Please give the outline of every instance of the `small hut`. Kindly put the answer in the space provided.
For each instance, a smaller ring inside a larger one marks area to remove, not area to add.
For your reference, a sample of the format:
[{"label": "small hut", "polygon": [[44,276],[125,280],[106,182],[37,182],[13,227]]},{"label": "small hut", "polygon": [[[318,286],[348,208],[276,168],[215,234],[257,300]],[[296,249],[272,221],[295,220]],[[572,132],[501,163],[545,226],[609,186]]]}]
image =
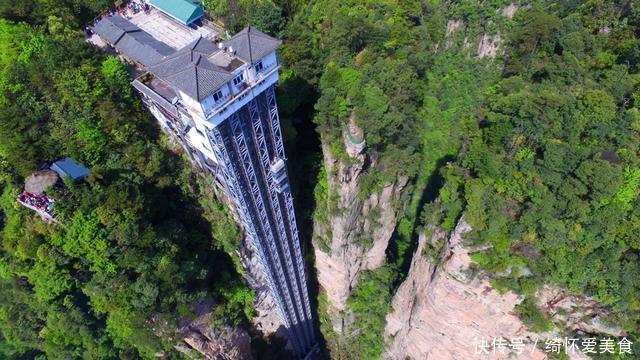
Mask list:
[{"label": "small hut", "polygon": [[51,165],[50,169],[54,171],[61,177],[69,177],[71,180],[76,181],[83,179],[88,176],[90,170],[68,157],[63,159],[62,159],[55,162]]},{"label": "small hut", "polygon": [[[61,189],[61,178],[68,178],[75,182],[82,179],[89,175],[89,170],[68,157],[50,164],[45,165],[46,170],[40,170],[35,172],[26,180],[24,190],[22,194],[18,195],[17,201],[24,206],[40,214],[43,219],[50,222],[56,222],[53,208],[56,200],[49,196],[54,195],[63,196],[64,192]],[[47,194],[46,190],[53,187],[57,187],[54,194]]]}]

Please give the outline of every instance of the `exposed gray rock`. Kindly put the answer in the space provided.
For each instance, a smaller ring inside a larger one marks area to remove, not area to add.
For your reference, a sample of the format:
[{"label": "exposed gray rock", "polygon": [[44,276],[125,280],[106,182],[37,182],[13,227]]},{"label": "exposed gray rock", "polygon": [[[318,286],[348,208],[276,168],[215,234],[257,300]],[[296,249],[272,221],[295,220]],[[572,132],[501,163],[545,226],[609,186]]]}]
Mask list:
[{"label": "exposed gray rock", "polygon": [[[259,259],[257,251],[244,236],[241,244],[240,249],[236,251],[244,270],[243,277],[247,283],[249,288],[255,292],[254,301],[254,306],[256,311],[256,315],[252,321],[254,328],[262,333],[266,337],[275,334],[284,339],[288,338],[282,331],[284,325],[276,307],[275,302],[268,288],[265,269]],[[217,187],[211,187],[220,201],[227,204],[234,203],[228,194]],[[241,223],[239,216],[233,206],[229,207],[231,217],[239,224]]]},{"label": "exposed gray rock", "polygon": [[[244,277],[251,289],[255,291],[254,302],[256,315],[252,320],[254,328],[261,332],[264,337],[275,335],[283,339],[287,340],[288,336],[285,330],[284,324],[277,308],[273,297],[268,287],[268,283],[262,263],[260,262],[256,251],[246,239],[243,243],[242,250],[239,254],[245,271]],[[292,349],[291,344],[287,341],[287,348]]]},{"label": "exposed gray rock", "polygon": [[463,21],[459,19],[449,19],[447,23],[446,35],[444,36],[448,37],[450,36],[460,28],[463,23]]},{"label": "exposed gray rock", "polygon": [[517,4],[512,3],[510,4],[502,10],[502,12],[503,16],[508,17],[506,18],[512,19],[519,7]]},{"label": "exposed gray rock", "polygon": [[274,300],[267,286],[267,281],[264,270],[255,250],[250,245],[246,239],[243,243],[243,250],[239,253],[243,266],[246,271],[244,277],[250,288],[255,291],[254,302],[257,314],[253,321],[256,328],[268,335],[274,333],[282,323],[279,316],[278,316]]},{"label": "exposed gray rock", "polygon": [[215,323],[213,315],[211,311],[211,304],[200,304],[197,317],[193,321],[189,322],[182,327],[178,331],[179,336],[183,339],[183,343],[177,344],[175,348],[190,358],[202,358],[216,360],[248,360],[253,359],[250,343],[250,338],[245,329],[227,324]]},{"label": "exposed gray rock", "polygon": [[[436,228],[431,229],[432,235],[420,234],[418,247],[413,258],[408,276],[394,295],[392,303],[393,311],[388,315],[385,333],[388,338],[388,347],[383,356],[386,359],[471,359],[508,359],[511,355],[506,352],[482,356],[477,353],[476,340],[479,344],[484,339],[491,343],[494,337],[507,339],[522,338],[525,343],[531,335],[513,312],[514,306],[522,300],[519,296],[513,293],[500,294],[492,288],[488,281],[469,272],[470,259],[468,252],[462,244],[462,236],[472,229],[466,222],[460,221],[456,228],[450,236]],[[438,265],[428,256],[424,254],[428,241],[435,243],[446,241],[445,249]],[[529,345],[524,352],[517,359],[546,359],[545,354]]]},{"label": "exposed gray rock", "polygon": [[491,58],[495,58],[498,53],[502,39],[499,33],[491,35],[484,33],[481,38],[478,47],[478,57],[481,58],[487,57]]},{"label": "exposed gray rock", "polygon": [[540,309],[548,315],[556,323],[565,328],[568,328],[591,334],[605,334],[617,337],[627,336],[622,328],[607,324],[605,319],[611,315],[611,311],[594,300],[592,297],[581,294],[571,294],[567,290],[547,285],[539,290],[536,294],[536,298]]}]

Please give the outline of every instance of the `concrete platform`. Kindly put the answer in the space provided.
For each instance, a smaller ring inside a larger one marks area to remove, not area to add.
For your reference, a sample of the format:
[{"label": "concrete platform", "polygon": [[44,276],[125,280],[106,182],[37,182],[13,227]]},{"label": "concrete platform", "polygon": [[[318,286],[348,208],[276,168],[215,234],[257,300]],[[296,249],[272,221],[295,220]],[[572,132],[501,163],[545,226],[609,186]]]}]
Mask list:
[{"label": "concrete platform", "polygon": [[90,35],[92,36],[85,36],[85,40],[89,43],[110,54],[111,55],[116,55],[116,53],[101,37],[94,33]]},{"label": "concrete platform", "polygon": [[220,35],[218,31],[208,26],[199,26],[193,25],[190,27],[183,25],[172,19],[155,8],[151,7],[149,13],[141,12],[131,15],[129,20],[142,29],[158,40],[177,50],[189,44],[201,36],[212,40],[216,37]]}]

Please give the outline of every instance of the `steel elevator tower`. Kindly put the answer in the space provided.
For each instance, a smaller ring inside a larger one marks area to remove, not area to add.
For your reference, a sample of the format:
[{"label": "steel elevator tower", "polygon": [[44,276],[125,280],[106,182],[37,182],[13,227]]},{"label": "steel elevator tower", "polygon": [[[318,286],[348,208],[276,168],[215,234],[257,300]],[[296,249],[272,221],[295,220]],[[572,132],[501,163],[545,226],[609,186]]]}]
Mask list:
[{"label": "steel elevator tower", "polygon": [[102,19],[95,27],[95,32],[120,53],[145,71],[132,84],[137,90],[143,102],[166,132],[178,140],[194,164],[213,176],[216,183],[228,196],[232,210],[245,231],[246,238],[257,255],[264,270],[270,291],[289,334],[289,340],[297,355],[302,358],[314,353],[316,344],[306,278],[288,175],[274,87],[278,79],[279,64],[276,53],[281,42],[249,26],[226,41],[216,43],[201,37],[182,49],[172,49],[120,16]]},{"label": "steel elevator tower", "polygon": [[316,343],[313,328],[306,281],[292,199],[285,166],[285,157],[273,85],[254,97],[249,103],[237,111],[226,121],[208,132],[217,157],[224,160],[218,165],[227,187],[228,194],[234,199],[240,220],[247,233],[247,237],[258,251],[260,260],[267,271],[266,275],[280,311],[293,336],[291,338],[301,354],[305,354]]}]

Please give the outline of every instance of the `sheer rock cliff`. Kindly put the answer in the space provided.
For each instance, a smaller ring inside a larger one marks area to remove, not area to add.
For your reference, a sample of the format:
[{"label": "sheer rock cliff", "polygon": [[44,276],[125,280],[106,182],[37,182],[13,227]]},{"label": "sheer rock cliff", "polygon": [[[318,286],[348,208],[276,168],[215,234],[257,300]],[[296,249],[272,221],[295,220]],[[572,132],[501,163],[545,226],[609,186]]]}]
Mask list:
[{"label": "sheer rock cliff", "polygon": [[573,294],[566,290],[554,286],[546,285],[537,291],[535,295],[539,309],[552,319],[557,326],[586,334],[599,334],[616,337],[622,337],[627,335],[622,328],[612,325],[608,319],[612,314],[608,308],[600,304],[591,297],[584,294]]},{"label": "sheer rock cliff", "polygon": [[[472,228],[462,219],[450,235],[433,227],[426,233],[420,234],[418,247],[414,255],[408,275],[393,296],[391,313],[387,315],[387,324],[385,330],[387,346],[383,359],[467,359],[476,358],[507,359],[517,355],[517,359],[547,359],[545,352],[533,347],[536,338],[541,341],[563,336],[555,329],[547,333],[538,334],[530,332],[516,314],[515,308],[524,298],[510,291],[501,294],[492,287],[487,276],[472,270],[469,247],[463,244],[463,236]],[[624,334],[620,329],[606,324],[602,317],[607,311],[588,296],[571,295],[566,291],[545,285],[536,295],[539,309],[558,327],[585,334],[601,333],[619,336]],[[494,338],[521,339],[526,345],[522,354],[511,354],[507,351],[480,355],[484,338],[490,345]],[[434,245],[444,241],[444,250],[439,259],[435,260],[424,252],[429,242]],[[575,359],[585,359],[584,354],[576,353],[569,357]]]},{"label": "sheer rock cliff", "polygon": [[[481,342],[483,338],[491,342],[494,337],[515,338],[526,338],[530,335],[523,324],[513,312],[513,307],[521,301],[518,295],[511,293],[501,295],[490,286],[489,281],[473,275],[469,270],[470,260],[467,250],[462,246],[462,236],[472,229],[466,222],[461,221],[447,240],[447,234],[434,228],[430,237],[423,233],[419,236],[419,245],[414,255],[408,276],[401,285],[394,296],[392,302],[393,310],[387,317],[386,335],[390,337],[385,359],[404,359],[408,357],[419,359],[446,359],[463,358],[470,359],[476,356],[476,339]],[[429,257],[424,255],[428,240],[434,244],[446,240],[445,251],[439,265]],[[527,356],[522,359],[544,359],[544,353],[527,349]]]},{"label": "sheer rock cliff", "polygon": [[324,162],[328,180],[328,216],[325,222],[315,221],[314,230],[314,245],[318,280],[322,288],[326,292],[330,308],[329,312],[333,320],[334,330],[342,332],[342,323],[337,315],[346,308],[346,302],[362,271],[376,269],[385,263],[385,252],[397,221],[399,204],[402,192],[407,182],[407,178],[400,178],[396,182],[386,184],[380,192],[371,194],[363,198],[360,193],[360,178],[369,167],[375,166],[377,156],[364,154],[364,140],[358,141],[359,131],[351,120],[348,132],[344,133],[343,137],[348,155],[348,159],[336,159],[327,144],[323,145]]},{"label": "sheer rock cliff", "polygon": [[[501,53],[504,39],[499,31],[491,31],[487,30],[493,25],[491,22],[485,24],[483,31],[479,34],[472,34],[470,39],[465,28],[467,24],[462,19],[448,19],[444,44],[446,48],[451,48],[456,42],[456,35],[464,36],[463,47],[472,50],[471,55],[477,57],[478,59],[487,58],[493,59],[498,58]],[[519,5],[512,3],[498,11],[505,19],[512,19],[519,8]],[[477,49],[472,46],[477,42]]]},{"label": "sheer rock cliff", "polygon": [[[254,307],[256,311],[256,315],[252,320],[252,324],[255,329],[259,331],[266,337],[275,335],[283,339],[287,339],[286,331],[282,320],[276,307],[275,301],[267,285],[266,271],[259,259],[257,249],[254,248],[246,237],[243,237],[241,245],[236,253],[239,258],[244,271],[243,276],[248,285],[254,292]],[[211,187],[218,199],[227,204],[232,204],[233,202],[226,193],[217,188]],[[240,219],[234,208],[230,206],[230,214],[239,225]]]},{"label": "sheer rock cliff", "polygon": [[268,282],[266,276],[266,272],[261,264],[257,255],[257,250],[252,247],[246,239],[243,242],[242,250],[239,254],[245,270],[244,277],[251,289],[255,291],[254,302],[256,315],[252,320],[254,328],[262,333],[264,337],[275,335],[284,339],[288,337],[285,330],[284,324],[280,316],[274,299],[268,287]]}]

